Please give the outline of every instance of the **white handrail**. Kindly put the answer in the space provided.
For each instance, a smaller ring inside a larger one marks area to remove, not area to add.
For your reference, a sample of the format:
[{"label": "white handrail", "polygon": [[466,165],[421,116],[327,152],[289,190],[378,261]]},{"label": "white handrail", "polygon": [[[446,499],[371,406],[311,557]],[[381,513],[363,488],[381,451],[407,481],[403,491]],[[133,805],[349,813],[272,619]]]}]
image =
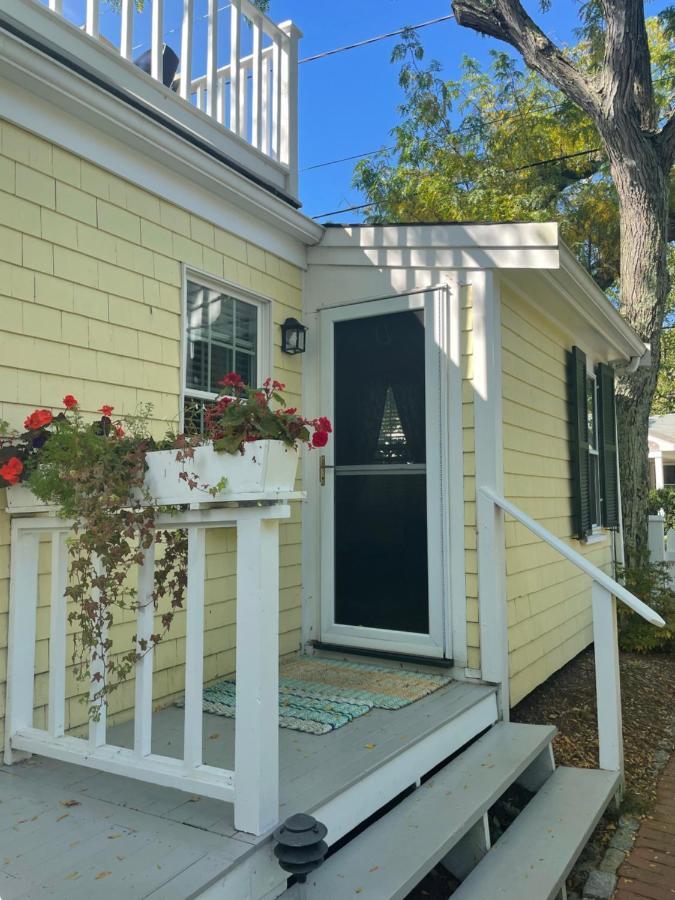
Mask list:
[{"label": "white handrail", "polygon": [[489,488],[480,486],[479,491],[505,512],[517,520],[539,538],[547,543],[606,590],[632,609],[647,621],[658,627],[664,627],[666,623],[662,617],[642,601],[575,550],[558,538],[512,503]]}]

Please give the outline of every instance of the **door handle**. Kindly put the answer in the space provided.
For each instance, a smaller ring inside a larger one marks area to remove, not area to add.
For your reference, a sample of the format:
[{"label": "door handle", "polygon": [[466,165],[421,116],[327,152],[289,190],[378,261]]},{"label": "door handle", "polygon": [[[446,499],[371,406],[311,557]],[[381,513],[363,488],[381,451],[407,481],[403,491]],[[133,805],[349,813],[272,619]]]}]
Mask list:
[{"label": "door handle", "polygon": [[325,486],[325,481],[326,469],[330,469],[334,468],[334,466],[326,464],[326,457],[322,454],[319,461],[319,480],[321,486]]}]

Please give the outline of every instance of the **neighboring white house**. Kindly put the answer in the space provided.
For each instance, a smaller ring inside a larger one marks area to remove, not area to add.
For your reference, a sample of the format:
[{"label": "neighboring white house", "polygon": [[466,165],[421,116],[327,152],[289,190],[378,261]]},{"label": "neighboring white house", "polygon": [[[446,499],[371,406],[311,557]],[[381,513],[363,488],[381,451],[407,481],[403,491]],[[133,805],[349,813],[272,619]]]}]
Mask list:
[{"label": "neighboring white house", "polygon": [[650,417],[648,438],[649,446],[649,465],[650,487],[655,490],[668,486],[675,486],[675,412],[666,415]]}]

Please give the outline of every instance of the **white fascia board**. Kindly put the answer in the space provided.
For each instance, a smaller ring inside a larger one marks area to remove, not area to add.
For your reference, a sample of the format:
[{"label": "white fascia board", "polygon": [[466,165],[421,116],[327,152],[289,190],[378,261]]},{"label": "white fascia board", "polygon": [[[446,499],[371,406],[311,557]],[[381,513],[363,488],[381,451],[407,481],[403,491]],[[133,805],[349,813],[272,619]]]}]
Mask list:
[{"label": "white fascia board", "polygon": [[558,267],[558,230],[556,223],[469,225],[442,225],[343,226],[327,228],[322,241],[308,252],[309,265],[355,266],[406,269],[482,269],[505,268],[511,269],[554,268]]},{"label": "white fascia board", "polygon": [[648,352],[648,348],[608,299],[586,270],[581,266],[567,246],[561,240],[560,245],[560,269],[546,274],[565,298],[588,323],[603,334],[616,348],[621,357],[627,360],[637,356],[641,358]]},{"label": "white fascia board", "polygon": [[0,31],[0,116],[96,165],[301,267],[306,265],[306,245],[316,243],[323,234],[323,227],[206,153],[76,73],[7,33]]},{"label": "white fascia board", "polygon": [[475,248],[485,250],[492,248],[550,248],[557,249],[559,241],[557,222],[540,223],[446,224],[376,225],[332,227],[327,228],[321,247],[362,248]]}]

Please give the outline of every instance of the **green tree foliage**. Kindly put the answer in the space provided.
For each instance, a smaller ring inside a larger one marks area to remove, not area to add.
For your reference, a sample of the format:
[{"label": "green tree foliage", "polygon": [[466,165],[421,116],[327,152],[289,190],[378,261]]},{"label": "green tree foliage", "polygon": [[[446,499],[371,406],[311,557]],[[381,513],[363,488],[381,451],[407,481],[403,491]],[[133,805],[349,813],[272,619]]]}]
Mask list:
[{"label": "green tree foliage", "polygon": [[[415,31],[408,31],[391,56],[400,66],[399,82],[405,96],[399,109],[400,121],[394,130],[395,147],[358,163],[353,181],[371,204],[368,221],[559,221],[564,239],[603,289],[617,291],[619,227],[617,198],[597,131],[586,114],[532,70],[526,69],[505,52],[491,50],[489,67],[483,69],[475,59],[464,57],[459,79],[446,81],[440,77],[441,64],[434,60],[425,65],[423,48]],[[675,104],[675,52],[667,22],[654,17],[648,21],[656,93],[660,110],[665,113]],[[577,64],[591,65],[600,48],[592,19],[584,30],[584,36],[571,52]]]},{"label": "green tree foliage", "polygon": [[[617,197],[600,138],[588,116],[549,83],[502,51],[490,51],[491,62],[485,69],[474,59],[464,57],[459,79],[446,81],[440,77],[441,66],[436,60],[425,64],[424,51],[416,32],[410,30],[395,49],[391,61],[400,64],[399,82],[403,92],[399,123],[394,130],[395,147],[358,163],[353,181],[370,203],[368,221],[560,221],[562,237],[602,288],[615,300],[619,290],[619,217]],[[647,20],[655,93],[662,116],[675,106],[675,68],[674,17],[669,13]],[[675,411],[675,297],[671,291],[670,306],[661,340],[662,360],[653,409],[658,413]],[[570,52],[578,66],[593,69],[602,53],[602,22],[594,5],[587,3],[585,24],[578,44]],[[675,184],[671,193],[671,235],[675,235]],[[671,274],[675,274],[675,254],[671,249]]]}]

